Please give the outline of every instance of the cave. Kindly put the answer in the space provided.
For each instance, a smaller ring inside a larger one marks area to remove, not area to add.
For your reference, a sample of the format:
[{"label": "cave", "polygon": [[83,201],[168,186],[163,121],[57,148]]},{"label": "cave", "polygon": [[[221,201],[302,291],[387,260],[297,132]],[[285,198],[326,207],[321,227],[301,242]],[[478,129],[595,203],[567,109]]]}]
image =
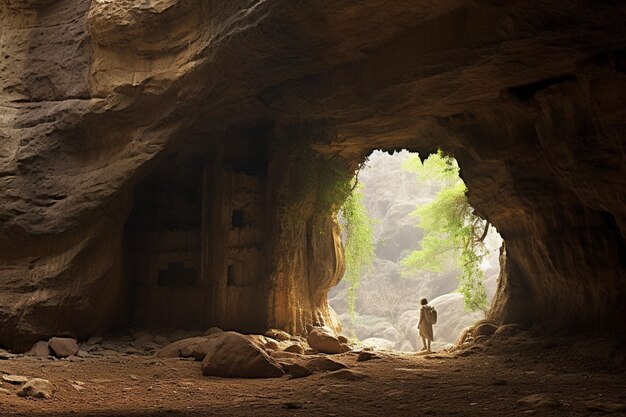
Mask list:
[{"label": "cave", "polygon": [[[523,342],[500,351],[527,365],[520,352],[590,365],[599,379],[614,384],[599,359],[622,360],[626,313],[626,144],[625,9],[621,2],[547,1],[534,5],[496,0],[424,1],[247,1],[156,0],[152,1],[6,0],[0,4],[0,85],[0,346],[14,372],[31,363],[19,355],[56,336],[85,342],[114,331],[218,328],[257,335],[272,329],[303,339],[322,326],[338,333],[342,326],[328,303],[328,292],[345,274],[345,257],[335,212],[346,196],[346,185],[372,150],[408,150],[425,156],[441,149],[458,160],[471,204],[479,215],[495,226],[507,244],[501,251],[499,283],[487,319],[493,328],[520,328],[527,332]],[[433,363],[387,358],[397,370]],[[553,345],[541,339],[555,334],[567,338],[570,350]],[[471,355],[457,369],[479,369],[482,362]],[[526,376],[548,390],[550,385],[530,374]],[[571,374],[582,380],[584,372],[574,366]],[[412,378],[416,391],[429,389]],[[91,401],[73,400],[88,409]],[[625,402],[611,390],[615,402]],[[332,401],[342,407],[352,401]],[[412,392],[399,396],[409,402]],[[309,397],[321,405],[323,397]]]}]

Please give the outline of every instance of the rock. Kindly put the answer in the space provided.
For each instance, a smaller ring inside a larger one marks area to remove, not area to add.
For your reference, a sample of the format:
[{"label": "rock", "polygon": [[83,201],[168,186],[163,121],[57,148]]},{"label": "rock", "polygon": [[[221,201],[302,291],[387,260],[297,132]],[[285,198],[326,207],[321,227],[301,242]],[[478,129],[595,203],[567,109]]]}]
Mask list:
[{"label": "rock", "polygon": [[78,345],[76,339],[71,338],[57,337],[52,337],[48,342],[50,348],[54,354],[58,357],[65,357],[75,355],[78,351]]},{"label": "rock", "polygon": [[0,394],[10,395],[11,393],[10,391],[4,388],[0,388]]},{"label": "rock", "polygon": [[314,373],[313,372],[313,371],[306,367],[296,363],[288,367],[288,374],[293,378],[300,378],[308,376]]},{"label": "rock", "polygon": [[522,330],[520,326],[515,324],[509,324],[505,325],[499,326],[493,335],[496,336],[503,338],[514,336],[519,334]]},{"label": "rock", "polygon": [[202,371],[205,376],[237,377],[246,378],[260,378],[279,377],[284,375],[284,371],[280,365],[261,348],[256,345],[246,337],[240,334],[233,332],[224,332],[224,333],[213,335],[214,341],[202,362]]},{"label": "rock", "polygon": [[597,399],[595,400],[591,400],[586,403],[587,410],[591,411],[600,412],[611,413],[622,412],[626,412],[626,403],[622,402],[621,403],[608,400]]},{"label": "rock", "polygon": [[342,363],[333,360],[325,357],[317,357],[319,358],[314,358],[310,360],[306,363],[306,367],[313,371],[333,371],[341,369],[346,367],[346,365]]},{"label": "rock", "polygon": [[191,350],[193,349],[193,345],[200,343],[206,340],[206,337],[202,336],[196,336],[198,337],[193,337],[176,341],[164,347],[157,352],[156,356],[162,358],[174,358],[181,357],[181,351],[184,350],[191,355]]},{"label": "rock", "polygon": [[358,355],[356,360],[359,362],[372,360],[373,359],[380,359],[380,357],[374,353],[369,351],[361,351]]},{"label": "rock", "polygon": [[337,338],[339,341],[339,342],[343,344],[347,344],[349,341],[347,337],[343,335],[338,335]]},{"label": "rock", "polygon": [[217,333],[221,333],[224,331],[218,327],[211,327],[204,332],[204,335],[207,336]]},{"label": "rock", "polygon": [[336,371],[330,372],[324,375],[324,377],[329,378],[344,380],[355,381],[362,380],[368,378],[368,376],[360,372],[355,371],[347,369],[342,369]]},{"label": "rock", "polygon": [[23,397],[30,397],[42,399],[48,399],[52,398],[54,389],[51,383],[47,380],[39,378],[33,378],[24,384],[17,393],[18,396]]},{"label": "rock", "polygon": [[274,340],[268,340],[264,347],[269,350],[279,350],[280,347],[278,343]]},{"label": "rock", "polygon": [[2,375],[2,380],[6,382],[14,385],[18,385],[26,382],[30,379],[29,378],[24,376],[18,375],[9,374],[5,375]]},{"label": "rock", "polygon": [[93,357],[90,353],[85,351],[79,350],[76,355],[79,358],[89,358]]},{"label": "rock", "polygon": [[154,338],[151,333],[150,333],[146,331],[141,331],[137,332],[135,332],[132,336],[134,340],[132,341],[133,346],[142,346],[146,344],[150,343],[154,341]]},{"label": "rock", "polygon": [[316,327],[307,335],[307,341],[310,347],[318,352],[330,354],[336,354],[346,352],[350,350],[346,345],[342,344],[330,329],[326,327]]},{"label": "rock", "polygon": [[270,329],[264,333],[264,336],[280,341],[287,341],[292,339],[292,336],[288,333],[282,330],[276,329]]},{"label": "rock", "polygon": [[38,341],[33,345],[29,351],[24,354],[27,356],[43,357],[47,357],[51,354],[50,353],[49,345],[47,341]]},{"label": "rock", "polygon": [[473,337],[476,338],[479,336],[483,336],[488,337],[494,334],[498,328],[497,326],[491,323],[482,323],[475,327],[473,331]]},{"label": "rock", "polygon": [[532,394],[518,400],[516,405],[534,409],[558,409],[562,407],[562,403],[556,399],[545,394]]},{"label": "rock", "polygon": [[293,353],[304,354],[305,350],[300,344],[292,344],[284,349],[283,351],[286,352]]},{"label": "rock", "polygon": [[245,335],[251,342],[261,348],[265,348],[269,340],[264,336],[262,335],[252,334],[248,334],[250,335]]},{"label": "rock", "polygon": [[88,339],[87,339],[86,343],[91,346],[96,345],[102,343],[103,339],[103,337],[99,336],[93,336]]},{"label": "rock", "polygon": [[283,408],[290,409],[299,409],[303,408],[303,404],[299,402],[285,402],[287,403],[283,403]]},{"label": "rock", "polygon": [[170,343],[170,339],[166,337],[161,335],[158,335],[154,337],[154,343],[161,345],[165,345]]},{"label": "rock", "polygon": [[6,351],[7,350],[1,349],[0,350],[0,360],[6,360],[11,359],[17,357],[17,355]]}]

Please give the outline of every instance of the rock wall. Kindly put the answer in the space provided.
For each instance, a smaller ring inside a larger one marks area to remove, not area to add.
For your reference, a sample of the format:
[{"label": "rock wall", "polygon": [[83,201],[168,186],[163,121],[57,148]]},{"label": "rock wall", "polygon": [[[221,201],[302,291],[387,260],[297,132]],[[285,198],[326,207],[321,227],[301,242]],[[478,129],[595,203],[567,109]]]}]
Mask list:
[{"label": "rock wall", "polygon": [[[211,321],[242,325],[252,313],[267,325],[301,333],[310,323],[334,321],[325,299],[327,288],[338,280],[343,266],[331,215],[312,212],[310,203],[292,205],[288,182],[303,175],[285,145],[306,142],[325,158],[344,161],[349,170],[374,149],[408,148],[423,154],[440,147],[454,154],[461,166],[472,204],[497,227],[507,244],[506,267],[491,315],[500,320],[577,327],[586,323],[623,329],[625,313],[624,237],[626,233],[624,140],[626,112],[624,5],[618,2],[548,1],[535,4],[492,0],[426,1],[278,1],[122,0],[3,0],[0,4],[0,272],[0,344],[18,349],[41,337],[68,333],[81,337],[103,331],[127,312],[133,284],[125,271],[127,223],[143,180],[159,171],[159,161],[181,146],[200,149],[206,167],[200,182],[207,190],[205,208],[215,220],[220,207],[208,201],[227,180],[219,175],[227,164],[222,152],[243,129],[267,144],[267,177],[261,188],[267,221],[262,232],[261,278],[249,296],[227,295],[229,244],[220,244],[220,224],[200,221],[202,231],[200,261],[209,283],[205,289]],[[241,318],[236,311],[254,304]]]}]

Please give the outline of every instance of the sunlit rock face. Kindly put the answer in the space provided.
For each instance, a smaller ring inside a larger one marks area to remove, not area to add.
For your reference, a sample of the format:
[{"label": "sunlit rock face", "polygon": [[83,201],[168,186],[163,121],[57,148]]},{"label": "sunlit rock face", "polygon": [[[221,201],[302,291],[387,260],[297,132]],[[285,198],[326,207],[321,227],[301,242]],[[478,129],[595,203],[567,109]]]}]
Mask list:
[{"label": "sunlit rock face", "polygon": [[[506,322],[545,323],[573,327],[586,324],[623,328],[625,312],[624,236],[626,232],[624,139],[626,114],[624,7],[613,2],[544,2],[540,6],[494,1],[435,2],[245,1],[156,0],[152,1],[6,0],[0,4],[0,272],[0,345],[24,349],[40,337],[65,334],[85,337],[124,321],[152,326],[196,326],[213,323],[240,330],[275,327],[301,333],[311,324],[336,325],[325,296],[344,271],[337,227],[328,214],[314,211],[314,191],[296,200],[293,182],[310,174],[297,164],[298,144],[313,143],[315,151],[353,167],[372,150],[406,148],[423,153],[442,147],[459,160],[472,205],[496,226],[507,243],[506,264],[491,315]],[[180,176],[159,182],[172,166],[184,167]],[[194,306],[182,305],[191,292]]]}]

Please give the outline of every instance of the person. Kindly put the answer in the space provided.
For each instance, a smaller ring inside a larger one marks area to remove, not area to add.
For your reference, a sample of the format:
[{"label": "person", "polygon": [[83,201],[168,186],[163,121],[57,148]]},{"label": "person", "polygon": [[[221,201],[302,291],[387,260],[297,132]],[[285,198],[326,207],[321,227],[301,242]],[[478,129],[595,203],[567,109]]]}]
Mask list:
[{"label": "person", "polygon": [[431,352],[431,342],[434,341],[432,313],[433,307],[429,305],[426,298],[422,298],[420,301],[421,306],[420,309],[420,313],[418,327],[423,346],[422,351]]}]

